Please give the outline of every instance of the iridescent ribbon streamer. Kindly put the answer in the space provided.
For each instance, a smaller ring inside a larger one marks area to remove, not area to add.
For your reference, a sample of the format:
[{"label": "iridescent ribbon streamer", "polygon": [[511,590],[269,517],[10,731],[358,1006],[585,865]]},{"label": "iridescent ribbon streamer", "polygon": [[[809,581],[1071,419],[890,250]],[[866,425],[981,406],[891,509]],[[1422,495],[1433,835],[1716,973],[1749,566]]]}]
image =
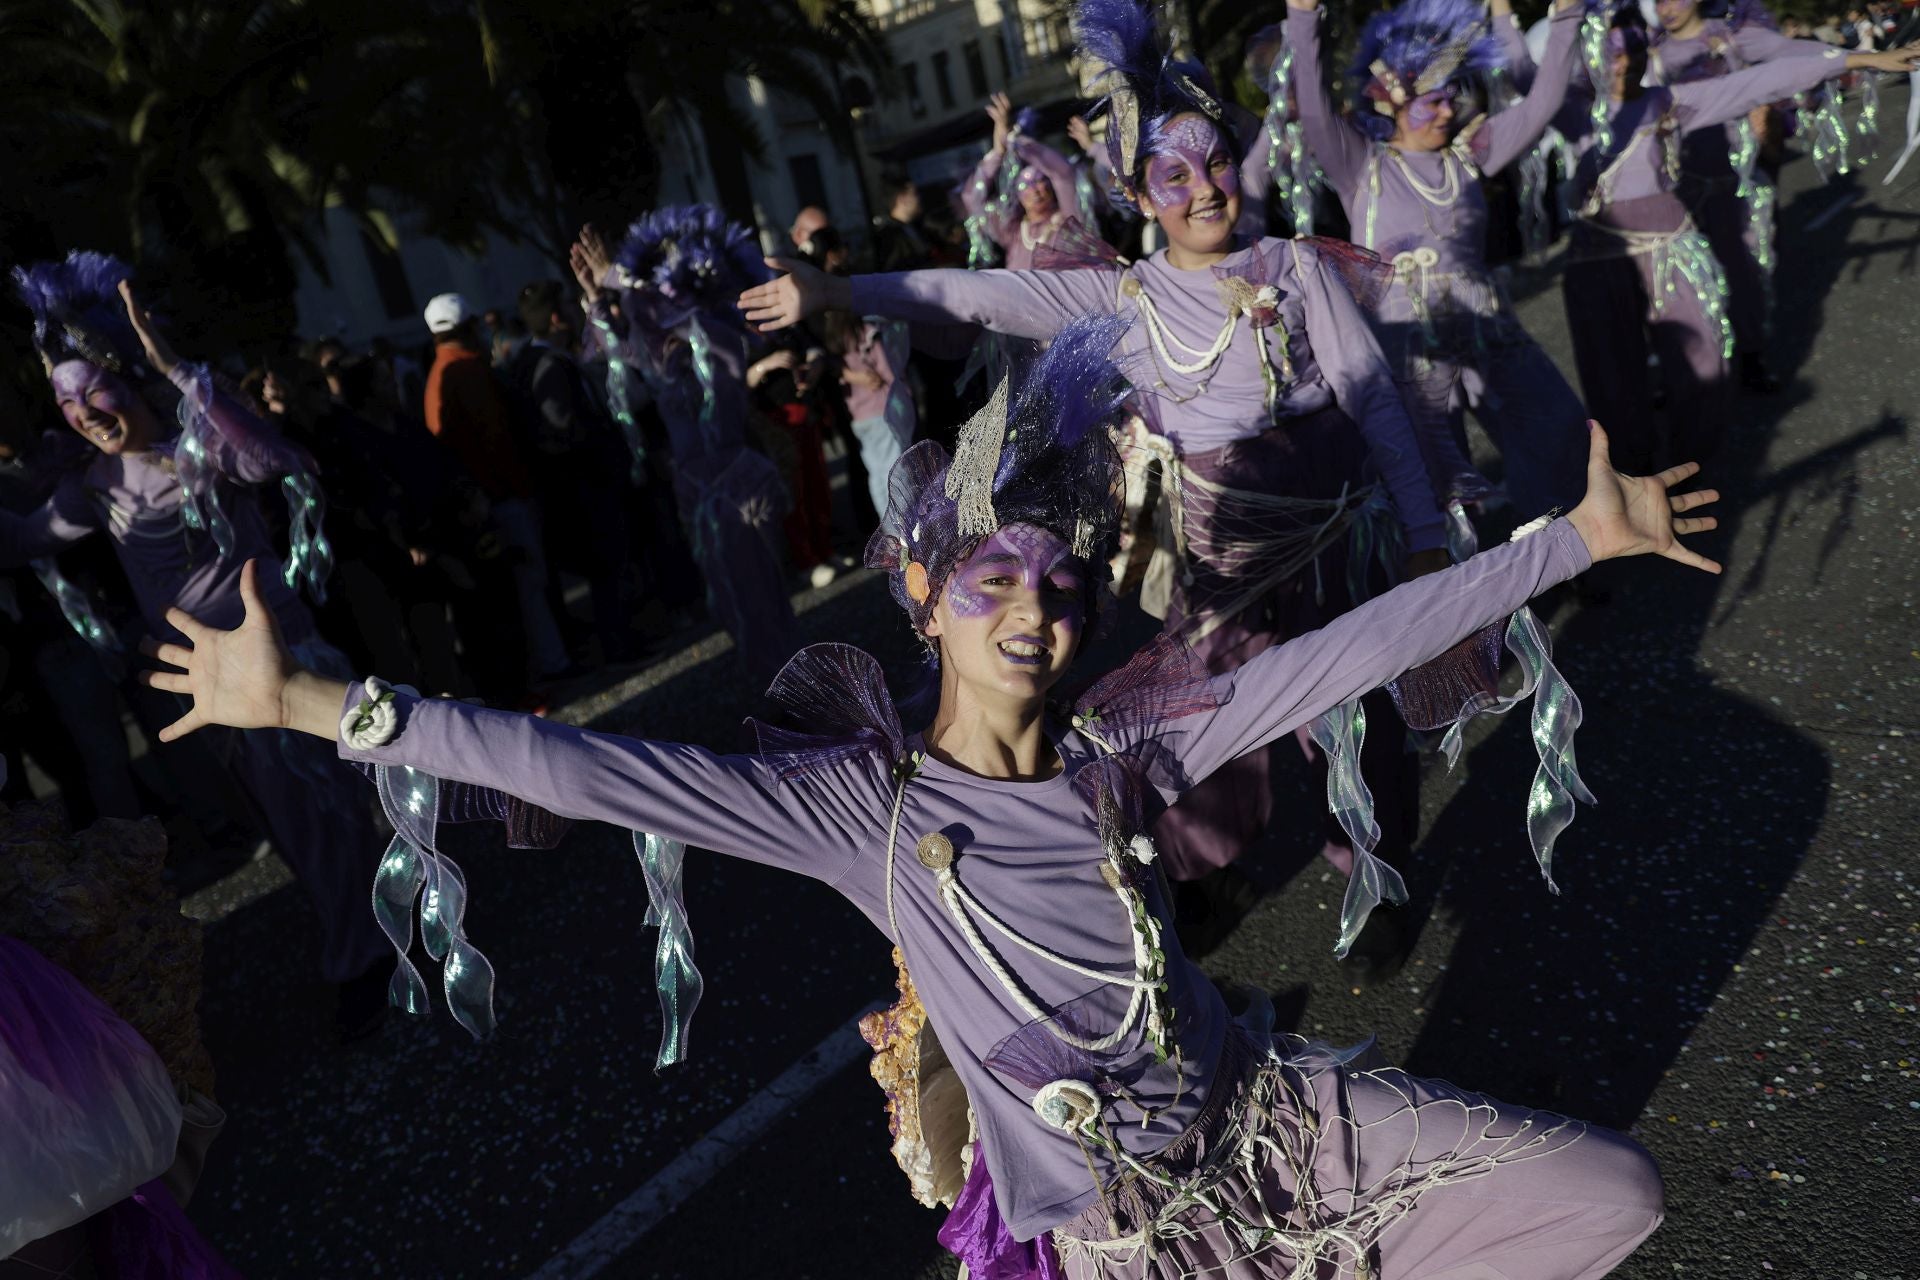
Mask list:
[{"label": "iridescent ribbon streamer", "polygon": [[52,558],[40,558],[30,562],[35,575],[54,599],[63,616],[78,635],[105,660],[109,661],[117,677],[120,660],[124,658],[125,650],[118,636],[98,614],[90,597],[61,573]]},{"label": "iridescent ribbon streamer", "polygon": [[686,327],[692,367],[702,391],[702,402],[699,414],[699,420],[703,428],[711,426],[716,408],[716,394],[711,341],[696,315],[688,319]]},{"label": "iridescent ribbon streamer", "polygon": [[1383,485],[1374,485],[1365,503],[1355,515],[1349,529],[1349,551],[1346,568],[1349,597],[1355,606],[1371,598],[1369,568],[1377,563],[1389,584],[1398,581],[1405,556],[1403,534],[1396,510]]},{"label": "iridescent ribbon streamer", "polygon": [[468,940],[463,929],[468,887],[459,866],[435,848],[440,784],[434,776],[406,766],[378,765],[374,771],[381,806],[396,832],[377,870],[373,892],[375,917],[396,949],[398,961],[388,989],[391,1003],[411,1013],[425,1013],[430,1007],[426,983],[409,958],[416,899],[422,944],[430,957],[442,962],[444,995],[454,1019],[478,1039],[489,1035],[496,1025],[493,1008],[494,968]]},{"label": "iridescent ribbon streamer", "polygon": [[1524,606],[1509,619],[1504,644],[1519,662],[1524,681],[1514,696],[1495,696],[1479,707],[1467,710],[1447,729],[1440,746],[1450,768],[1458,763],[1465,725],[1477,715],[1503,715],[1532,696],[1531,733],[1540,763],[1529,791],[1527,810],[1530,842],[1543,877],[1552,893],[1560,892],[1550,875],[1554,843],[1574,818],[1576,800],[1589,804],[1598,803],[1577,772],[1573,738],[1582,718],[1580,700],[1552,660],[1550,638],[1532,610]]},{"label": "iridescent ribbon streamer", "polygon": [[325,604],[325,586],[333,567],[333,552],[324,530],[325,500],[318,481],[310,474],[302,470],[290,472],[282,478],[289,514],[289,554],[283,569],[283,579],[288,588],[297,588],[302,581],[315,604]]},{"label": "iridescent ribbon streamer", "polygon": [[656,989],[662,1012],[662,1037],[655,1064],[656,1071],[686,1059],[690,1023],[705,986],[694,961],[694,945],[685,903],[682,879],[685,843],[648,833],[634,832],[634,843],[650,898],[643,925],[658,928],[655,950]]},{"label": "iridescent ribbon streamer", "polygon": [[1296,237],[1314,235],[1314,208],[1313,189],[1318,177],[1318,169],[1307,150],[1303,126],[1293,115],[1289,94],[1291,86],[1294,55],[1291,48],[1282,48],[1269,77],[1268,105],[1263,122],[1268,143],[1268,164],[1271,181],[1285,201]]},{"label": "iridescent ribbon streamer", "polygon": [[1758,141],[1750,119],[1742,118],[1736,128],[1736,143],[1731,160],[1737,176],[1736,196],[1746,202],[1748,213],[1748,233],[1752,241],[1752,254],[1761,271],[1765,300],[1764,313],[1771,327],[1774,261],[1773,242],[1772,187],[1756,177]]},{"label": "iridescent ribbon streamer", "polygon": [[1594,92],[1589,118],[1595,145],[1601,155],[1610,150],[1612,140],[1610,107],[1611,99],[1610,89],[1612,60],[1607,50],[1606,43],[1611,21],[1609,16],[1590,11],[1583,19],[1580,35],[1583,57]]},{"label": "iridescent ribbon streamer", "polygon": [[1478,534],[1466,512],[1463,503],[1456,499],[1448,503],[1445,511],[1447,548],[1453,563],[1463,563],[1478,552]]},{"label": "iridescent ribbon streamer", "polygon": [[1863,165],[1878,157],[1880,107],[1877,76],[1870,73],[1862,77],[1860,85],[1860,111],[1854,123],[1854,131],[1859,144],[1855,152],[1857,163]]},{"label": "iridescent ribbon streamer", "polygon": [[182,520],[188,529],[209,534],[222,558],[233,556],[235,544],[233,528],[222,503],[217,483],[218,474],[206,444],[205,433],[209,428],[207,417],[195,405],[211,401],[211,375],[202,370],[198,373],[200,384],[195,393],[183,394],[176,413],[182,432],[173,458],[182,493]]},{"label": "iridescent ribbon streamer", "polygon": [[1704,236],[1697,231],[1689,230],[1673,238],[1652,254],[1655,314],[1664,313],[1670,299],[1677,295],[1676,276],[1687,284],[1700,306],[1705,317],[1719,335],[1722,359],[1731,359],[1734,347],[1733,330],[1725,302],[1727,286],[1723,269]]},{"label": "iridescent ribbon streamer", "polygon": [[631,392],[629,364],[622,358],[622,344],[609,318],[596,314],[591,318],[608,358],[607,375],[607,396],[610,409],[629,447],[632,463],[632,479],[636,485],[643,481],[647,457],[646,446],[638,423],[631,410],[629,397]]},{"label": "iridescent ribbon streamer", "polygon": [[1382,835],[1374,817],[1374,800],[1361,772],[1361,756],[1366,724],[1364,708],[1357,697],[1317,718],[1309,728],[1312,740],[1328,758],[1328,806],[1349,838],[1354,860],[1341,910],[1340,933],[1334,951],[1336,958],[1345,958],[1373,909],[1383,901],[1398,905],[1407,901],[1407,890],[1400,873],[1372,853]]}]

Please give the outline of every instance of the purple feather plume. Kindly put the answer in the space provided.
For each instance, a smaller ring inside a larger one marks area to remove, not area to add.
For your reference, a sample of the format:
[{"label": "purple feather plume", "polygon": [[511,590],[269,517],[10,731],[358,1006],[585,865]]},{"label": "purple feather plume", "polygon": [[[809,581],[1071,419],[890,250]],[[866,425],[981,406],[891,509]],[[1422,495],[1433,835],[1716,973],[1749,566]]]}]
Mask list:
[{"label": "purple feather plume", "polygon": [[1501,68],[1505,62],[1498,42],[1489,32],[1479,0],[1405,0],[1393,8],[1376,14],[1363,27],[1356,57],[1348,73],[1355,86],[1356,121],[1381,136],[1391,132],[1393,121],[1375,108],[1386,92],[1373,69],[1376,64],[1384,65],[1414,97],[1412,87],[1438,58],[1449,53],[1460,57],[1446,79],[1449,84],[1469,75]]},{"label": "purple feather plume", "polygon": [[78,358],[121,371],[144,371],[143,349],[127,317],[117,287],[133,275],[126,263],[108,254],[75,250],[62,260],[17,267],[11,272],[18,294],[34,318],[34,341],[37,349],[53,363]]},{"label": "purple feather plume", "polygon": [[1112,115],[1115,93],[1130,91],[1138,104],[1141,146],[1133,164],[1136,172],[1129,172],[1120,151],[1118,131],[1110,125],[1106,144],[1118,181],[1130,188],[1138,182],[1138,169],[1166,124],[1179,115],[1198,112],[1224,129],[1223,107],[1210,74],[1198,64],[1173,60],[1149,9],[1135,0],[1079,0],[1071,18],[1080,58],[1094,70],[1090,88],[1102,96],[1089,115]]},{"label": "purple feather plume", "polygon": [[660,208],[632,223],[613,258],[627,286],[639,293],[656,320],[668,327],[696,312],[738,323],[733,303],[740,292],[769,278],[758,239],[750,228],[730,221],[715,207],[703,204]]}]

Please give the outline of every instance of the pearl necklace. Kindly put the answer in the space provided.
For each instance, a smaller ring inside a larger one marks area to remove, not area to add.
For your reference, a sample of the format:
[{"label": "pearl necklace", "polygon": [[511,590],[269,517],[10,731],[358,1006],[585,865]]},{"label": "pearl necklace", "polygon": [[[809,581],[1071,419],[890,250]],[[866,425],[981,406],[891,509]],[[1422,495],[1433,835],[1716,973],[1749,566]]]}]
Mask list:
[{"label": "pearl necklace", "polygon": [[1442,182],[1437,185],[1428,184],[1417,175],[1399,151],[1389,148],[1391,157],[1413,191],[1428,204],[1444,208],[1450,207],[1458,201],[1461,191],[1459,173],[1452,161],[1454,157],[1450,148],[1441,152]]}]

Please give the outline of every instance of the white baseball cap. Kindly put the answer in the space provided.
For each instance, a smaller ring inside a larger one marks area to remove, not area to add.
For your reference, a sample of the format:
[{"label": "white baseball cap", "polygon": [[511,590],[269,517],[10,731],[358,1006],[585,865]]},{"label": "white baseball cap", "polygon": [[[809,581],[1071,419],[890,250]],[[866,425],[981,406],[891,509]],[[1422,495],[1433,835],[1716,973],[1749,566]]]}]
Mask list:
[{"label": "white baseball cap", "polygon": [[470,317],[471,311],[465,299],[459,293],[445,293],[431,298],[424,311],[425,323],[431,333],[438,334],[452,331]]}]

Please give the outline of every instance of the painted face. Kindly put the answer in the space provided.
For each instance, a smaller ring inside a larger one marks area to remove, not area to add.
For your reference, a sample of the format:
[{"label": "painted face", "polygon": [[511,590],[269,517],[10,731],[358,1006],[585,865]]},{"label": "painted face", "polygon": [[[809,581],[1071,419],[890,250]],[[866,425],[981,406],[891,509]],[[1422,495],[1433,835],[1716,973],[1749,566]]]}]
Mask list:
[{"label": "painted face", "polygon": [[1051,181],[1037,167],[1029,166],[1021,171],[1015,181],[1015,193],[1028,220],[1040,221],[1051,217],[1058,209],[1058,203]]},{"label": "painted face", "polygon": [[1197,252],[1216,252],[1231,241],[1233,224],[1239,213],[1240,186],[1238,169],[1224,138],[1211,122],[1197,114],[1178,117],[1162,132],[1145,166],[1145,191],[1150,206],[1176,245]]},{"label": "painted face", "polygon": [[1005,525],[951,573],[927,632],[941,638],[942,662],[963,682],[977,690],[1028,699],[1042,695],[1064,672],[1075,654],[1085,625],[1089,584],[1085,565],[1059,536],[1030,524]]},{"label": "painted face", "polygon": [[1656,13],[1663,27],[1670,32],[1679,30],[1688,26],[1696,16],[1699,7],[1698,0],[1656,0]]},{"label": "painted face", "polygon": [[85,361],[74,359],[57,364],[50,375],[56,402],[69,426],[106,454],[116,454],[138,450],[150,443],[154,421],[150,410],[124,378]]},{"label": "painted face", "polygon": [[1417,97],[1406,105],[1408,127],[1417,130],[1428,130],[1437,124],[1442,127],[1451,121],[1457,109],[1456,91],[1450,86]]}]

